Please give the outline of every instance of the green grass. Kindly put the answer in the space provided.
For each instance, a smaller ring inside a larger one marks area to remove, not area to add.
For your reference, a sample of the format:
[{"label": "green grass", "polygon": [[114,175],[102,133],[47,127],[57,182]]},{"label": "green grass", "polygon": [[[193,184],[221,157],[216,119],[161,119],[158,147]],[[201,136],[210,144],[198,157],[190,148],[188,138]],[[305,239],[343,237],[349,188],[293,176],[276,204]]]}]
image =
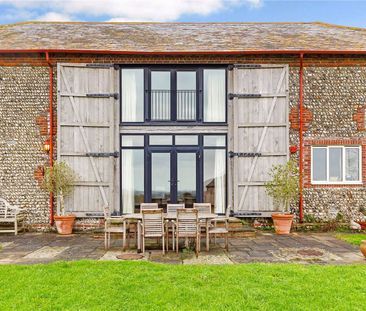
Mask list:
[{"label": "green grass", "polygon": [[349,234],[344,233],[340,234],[337,234],[336,236],[337,238],[345,241],[351,244],[356,245],[360,245],[362,240],[366,240],[366,234]]},{"label": "green grass", "polygon": [[0,310],[348,310],[364,310],[366,297],[366,265],[343,266],[331,266],[280,264],[258,264],[215,266],[210,265],[200,266],[182,265],[178,266],[158,264],[146,262],[112,262],[81,261],[77,262],[61,262],[44,265],[23,266],[11,265],[0,266]]}]

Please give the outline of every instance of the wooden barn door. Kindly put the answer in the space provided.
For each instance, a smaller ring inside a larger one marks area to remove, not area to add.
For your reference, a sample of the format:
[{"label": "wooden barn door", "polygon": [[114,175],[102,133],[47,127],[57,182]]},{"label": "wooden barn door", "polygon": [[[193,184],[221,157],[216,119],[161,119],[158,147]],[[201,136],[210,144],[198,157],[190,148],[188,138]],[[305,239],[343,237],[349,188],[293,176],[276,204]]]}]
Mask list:
[{"label": "wooden barn door", "polygon": [[118,117],[118,71],[114,69],[113,65],[95,64],[58,64],[58,127],[57,156],[59,161],[66,161],[74,170],[78,177],[73,194],[65,199],[65,208],[67,212],[71,212],[80,217],[102,216],[104,207],[108,206],[112,212],[119,210],[117,185],[118,185]]},{"label": "wooden barn door", "polygon": [[269,171],[273,165],[286,163],[289,157],[288,144],[289,139],[288,118],[288,65],[234,65],[231,72],[231,90],[229,96],[231,103],[232,120],[230,128],[230,161],[233,195],[233,208],[236,215],[252,217],[269,216],[274,209],[273,201],[265,192],[264,183],[269,180]]}]

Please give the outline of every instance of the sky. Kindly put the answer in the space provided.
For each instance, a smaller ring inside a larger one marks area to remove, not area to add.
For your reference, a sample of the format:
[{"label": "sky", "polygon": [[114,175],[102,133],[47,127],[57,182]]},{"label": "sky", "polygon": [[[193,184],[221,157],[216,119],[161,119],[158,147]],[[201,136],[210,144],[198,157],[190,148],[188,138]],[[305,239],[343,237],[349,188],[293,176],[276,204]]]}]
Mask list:
[{"label": "sky", "polygon": [[4,24],[28,21],[98,21],[102,22],[109,21],[115,22],[134,21],[179,22],[307,22],[318,21],[341,25],[366,28],[366,0],[292,0],[288,1],[272,0],[0,0],[0,23]]}]

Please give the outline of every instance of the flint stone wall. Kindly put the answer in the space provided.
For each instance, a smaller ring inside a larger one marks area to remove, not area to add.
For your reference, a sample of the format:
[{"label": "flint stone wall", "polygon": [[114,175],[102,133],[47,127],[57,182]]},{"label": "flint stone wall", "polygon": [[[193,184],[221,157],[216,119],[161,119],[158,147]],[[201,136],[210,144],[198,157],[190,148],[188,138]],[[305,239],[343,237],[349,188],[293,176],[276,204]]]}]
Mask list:
[{"label": "flint stone wall", "polygon": [[[0,67],[0,196],[21,207],[26,209],[27,217],[27,223],[32,225],[39,224],[47,225],[49,220],[49,196],[40,189],[38,182],[34,177],[35,169],[47,163],[49,155],[40,149],[46,137],[42,135],[36,121],[39,116],[47,113],[49,102],[49,82],[48,67],[42,67],[20,66],[10,67]],[[304,107],[312,113],[312,117],[304,134],[305,139],[365,138],[365,131],[357,131],[357,125],[353,118],[355,111],[366,104],[366,67],[304,67]],[[364,184],[362,187],[336,188],[304,188],[304,204],[305,214],[310,214],[321,220],[327,220],[339,212],[346,216],[350,215],[354,218],[360,218],[359,208],[363,206],[366,201],[366,190]],[[299,81],[299,67],[290,67],[289,85],[290,99],[290,109],[298,107]],[[290,129],[290,145],[299,145],[298,129]],[[298,151],[291,157],[298,158]]]},{"label": "flint stone wall", "polygon": [[[366,67],[304,67],[303,107],[311,112],[312,117],[304,132],[304,140],[329,139],[335,140],[341,138],[366,138],[366,132],[358,129],[354,116],[359,107],[366,107]],[[360,219],[364,217],[359,208],[365,207],[366,199],[366,188],[364,184],[357,187],[353,186],[340,188],[316,187],[309,186],[304,188],[304,213],[314,216],[317,220],[328,220],[334,218],[338,213],[346,218]],[[290,108],[298,107],[299,97],[299,68],[291,67],[289,80]],[[299,145],[299,135],[298,130],[290,129],[290,145]],[[298,159],[299,151],[291,156]],[[366,174],[364,170],[362,175]]]},{"label": "flint stone wall", "polygon": [[49,101],[49,76],[47,67],[40,67],[20,66],[18,67],[0,67],[0,196],[14,204],[26,210],[26,223],[31,224],[47,224],[49,217],[49,196],[40,189],[38,182],[34,177],[34,172],[37,167],[45,164],[48,160],[48,154],[41,150],[46,137],[41,135],[39,127],[36,123],[37,117],[47,112]]}]

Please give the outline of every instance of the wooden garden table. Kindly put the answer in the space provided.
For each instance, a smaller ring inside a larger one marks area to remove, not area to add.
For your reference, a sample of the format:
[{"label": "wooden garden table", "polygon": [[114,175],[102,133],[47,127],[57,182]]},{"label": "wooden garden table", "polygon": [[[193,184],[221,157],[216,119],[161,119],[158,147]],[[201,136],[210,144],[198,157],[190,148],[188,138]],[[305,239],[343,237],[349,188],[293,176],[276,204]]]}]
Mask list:
[{"label": "wooden garden table", "polygon": [[[125,250],[126,240],[126,232],[127,222],[132,220],[137,222],[142,220],[142,213],[132,213],[130,214],[126,214],[120,217],[120,218],[123,222],[123,226],[124,230],[123,235],[123,250]],[[205,221],[206,229],[206,249],[208,252],[209,248],[209,236],[208,232],[209,228],[209,221],[214,218],[218,217],[217,214],[211,213],[198,213],[198,220],[203,220]],[[141,229],[139,225],[137,225],[137,251],[141,253]],[[177,218],[177,213],[164,213],[162,217],[166,220],[176,220]]]}]

